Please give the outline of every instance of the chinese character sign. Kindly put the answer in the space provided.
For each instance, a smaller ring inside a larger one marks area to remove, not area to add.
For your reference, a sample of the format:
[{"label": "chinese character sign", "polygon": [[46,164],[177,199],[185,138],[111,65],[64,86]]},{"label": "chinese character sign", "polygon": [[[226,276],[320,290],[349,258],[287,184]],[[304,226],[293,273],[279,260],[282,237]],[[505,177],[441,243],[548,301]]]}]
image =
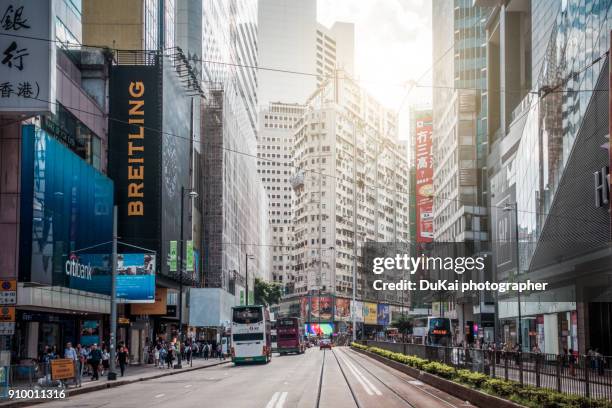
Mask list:
[{"label": "chinese character sign", "polygon": [[0,112],[35,113],[54,112],[55,101],[56,49],[53,20],[53,0],[7,0],[0,3]]},{"label": "chinese character sign", "polygon": [[416,172],[416,224],[417,242],[431,242],[433,239],[433,163],[432,140],[432,118],[430,114],[420,116],[416,122],[415,160]]}]

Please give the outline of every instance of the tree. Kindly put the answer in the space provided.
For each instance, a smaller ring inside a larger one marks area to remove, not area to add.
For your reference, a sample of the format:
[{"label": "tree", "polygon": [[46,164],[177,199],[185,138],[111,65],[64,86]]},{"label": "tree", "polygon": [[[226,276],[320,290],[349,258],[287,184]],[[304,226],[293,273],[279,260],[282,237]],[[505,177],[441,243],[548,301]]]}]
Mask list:
[{"label": "tree", "polygon": [[280,303],[282,296],[282,290],[281,286],[275,283],[270,283],[262,280],[256,277],[255,282],[255,288],[254,295],[256,304],[262,304],[268,306]]},{"label": "tree", "polygon": [[407,334],[412,333],[412,330],[413,326],[411,320],[407,317],[403,315],[401,315],[398,319],[393,322],[392,325],[397,328],[399,332],[403,334]]}]

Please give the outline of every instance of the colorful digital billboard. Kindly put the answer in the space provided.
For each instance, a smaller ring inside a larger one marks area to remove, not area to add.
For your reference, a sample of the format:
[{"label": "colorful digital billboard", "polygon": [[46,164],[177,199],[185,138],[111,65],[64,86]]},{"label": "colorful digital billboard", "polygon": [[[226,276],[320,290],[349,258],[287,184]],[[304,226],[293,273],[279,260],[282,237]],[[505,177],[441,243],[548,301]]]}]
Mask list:
[{"label": "colorful digital billboard", "polygon": [[317,324],[314,323],[310,324],[305,324],[305,331],[308,335],[325,336],[331,336],[334,331],[334,327],[333,323],[325,323]]},{"label": "colorful digital billboard", "polygon": [[431,115],[421,115],[416,121],[415,159],[416,175],[415,183],[416,187],[416,240],[420,243],[433,241],[433,196],[434,192],[433,183],[433,168],[432,135],[433,129]]}]

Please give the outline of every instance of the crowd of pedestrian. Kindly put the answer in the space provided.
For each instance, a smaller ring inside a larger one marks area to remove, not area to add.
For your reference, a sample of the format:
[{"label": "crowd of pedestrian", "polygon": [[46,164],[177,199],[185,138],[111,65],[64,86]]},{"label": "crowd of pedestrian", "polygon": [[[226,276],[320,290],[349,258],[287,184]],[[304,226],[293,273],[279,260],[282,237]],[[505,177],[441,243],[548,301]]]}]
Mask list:
[{"label": "crowd of pedestrian", "polygon": [[200,341],[196,341],[189,339],[182,343],[175,338],[171,340],[165,340],[160,338],[152,344],[148,344],[146,354],[144,360],[148,363],[152,364],[156,367],[169,369],[174,367],[174,363],[184,362],[191,365],[194,357],[204,358],[206,360],[213,358],[225,359],[225,355],[220,344],[216,342]]}]

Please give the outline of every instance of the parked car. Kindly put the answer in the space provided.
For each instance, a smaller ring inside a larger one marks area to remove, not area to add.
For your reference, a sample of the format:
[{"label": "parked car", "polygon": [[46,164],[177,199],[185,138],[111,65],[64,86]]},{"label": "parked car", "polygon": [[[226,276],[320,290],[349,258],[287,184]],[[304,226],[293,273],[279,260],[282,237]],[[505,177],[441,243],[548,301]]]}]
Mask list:
[{"label": "parked car", "polygon": [[319,342],[320,351],[321,350],[327,348],[327,349],[331,349],[332,347],[332,343],[330,339],[321,339]]}]

